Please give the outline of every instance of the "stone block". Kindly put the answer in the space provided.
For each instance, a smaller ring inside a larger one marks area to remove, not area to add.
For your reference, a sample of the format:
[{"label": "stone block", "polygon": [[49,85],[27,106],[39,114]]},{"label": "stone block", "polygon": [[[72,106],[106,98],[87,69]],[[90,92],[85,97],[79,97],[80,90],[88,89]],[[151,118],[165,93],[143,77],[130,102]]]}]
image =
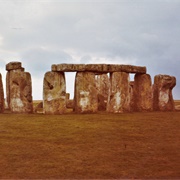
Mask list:
[{"label": "stone block", "polygon": [[109,95],[108,99],[107,110],[109,112],[116,113],[129,112],[130,110],[130,92],[129,87],[130,89],[129,82],[129,74],[124,72],[115,72],[110,74],[110,82],[111,86]]},{"label": "stone block", "polygon": [[138,66],[128,65],[110,64],[56,64],[58,65],[53,64],[51,68],[52,71],[67,72],[85,72],[83,71],[89,72],[100,73],[117,72],[137,73],[145,74],[146,72],[146,67]]},{"label": "stone block", "polygon": [[66,110],[66,89],[65,76],[63,72],[47,72],[44,77],[43,88],[43,95],[44,109],[44,113],[47,114],[61,114],[65,112]]},{"label": "stone block", "polygon": [[156,75],[154,78],[153,95],[153,106],[154,110],[167,111],[174,111],[175,109],[175,107],[172,93],[172,89],[175,87],[176,83],[176,78],[174,76],[164,75]]},{"label": "stone block", "polygon": [[149,74],[136,74],[134,80],[133,94],[134,108],[133,106],[134,111],[152,111],[153,109],[153,98],[152,83],[151,78]]},{"label": "stone block", "polygon": [[9,86],[7,90],[8,98],[8,106],[12,112],[17,113],[32,113],[33,111],[32,91],[32,86],[31,77],[30,73],[26,72],[25,72],[12,71],[7,73],[8,77],[7,79],[8,83],[8,87]]},{"label": "stone block", "polygon": [[22,65],[21,62],[11,62],[7,64],[6,65],[6,70],[9,71],[18,69],[22,69]]},{"label": "stone block", "polygon": [[109,76],[107,74],[103,74],[101,75],[97,75],[96,78],[96,83],[98,98],[98,110],[101,111],[106,111],[107,107],[108,95],[109,95],[110,87],[110,83]]},{"label": "stone block", "polygon": [[97,112],[98,108],[97,92],[95,78],[95,74],[91,72],[77,72],[76,74],[75,83],[75,87],[74,104],[74,111],[78,113],[93,113]]},{"label": "stone block", "polygon": [[4,107],[5,109],[4,104],[5,106],[4,97],[4,92],[3,87],[2,76],[0,72],[0,113],[3,113],[4,111]]}]

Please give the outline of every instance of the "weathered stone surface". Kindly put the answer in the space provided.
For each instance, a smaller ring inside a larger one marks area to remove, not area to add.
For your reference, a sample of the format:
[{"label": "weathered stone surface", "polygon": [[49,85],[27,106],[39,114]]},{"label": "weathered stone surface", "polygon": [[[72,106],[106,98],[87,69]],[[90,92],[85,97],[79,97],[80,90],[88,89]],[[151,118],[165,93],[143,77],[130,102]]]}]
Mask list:
[{"label": "weathered stone surface", "polygon": [[66,108],[73,109],[74,109],[74,100],[73,99],[69,99],[67,100],[66,101]]},{"label": "weathered stone surface", "polygon": [[175,108],[176,111],[180,111],[180,105],[176,105]]},{"label": "weathered stone surface", "polygon": [[82,113],[92,113],[97,112],[98,108],[97,93],[95,78],[95,74],[91,72],[77,72],[76,74],[75,83],[75,87],[74,104],[74,108],[75,112]]},{"label": "weathered stone surface", "polygon": [[40,102],[35,106],[34,111],[36,113],[42,113],[43,105],[43,101]]},{"label": "weathered stone surface", "polygon": [[22,69],[22,65],[21,62],[11,62],[7,64],[6,65],[6,69],[7,71],[19,69]]},{"label": "weathered stone surface", "polygon": [[133,106],[134,111],[152,111],[153,109],[153,98],[152,83],[151,78],[149,74],[136,74],[135,77],[133,90],[133,94],[134,108]]},{"label": "weathered stone surface", "polygon": [[11,86],[10,81],[11,83],[11,78],[13,77],[13,73],[16,72],[20,72],[18,73],[24,72],[24,68],[22,67],[21,66],[21,62],[11,62],[6,65],[6,70],[8,71],[6,75],[6,95],[7,109],[10,109],[10,90]]},{"label": "weathered stone surface", "polygon": [[70,98],[70,93],[66,93],[66,100],[69,100]]},{"label": "weathered stone surface", "polygon": [[171,111],[175,110],[175,107],[172,93],[172,89],[175,87],[176,83],[176,78],[174,76],[164,75],[156,75],[154,78],[154,83],[153,90],[154,88],[153,95],[153,106],[154,110],[167,111]]},{"label": "weathered stone surface", "polygon": [[81,71],[85,71],[85,64],[56,64],[58,65],[53,64],[51,67],[51,70],[57,72],[55,71],[66,72],[72,72]]},{"label": "weathered stone surface", "polygon": [[115,72],[119,72],[136,73],[142,73],[142,74],[146,73],[146,67],[137,66],[129,65],[110,64],[76,64],[56,64],[58,65],[53,64],[51,68],[52,70],[52,71],[69,72],[85,72],[83,71],[99,73]]},{"label": "weathered stone surface", "polygon": [[130,100],[130,111],[134,111],[134,102],[133,93],[134,85],[134,81],[130,81],[129,86]]},{"label": "weathered stone surface", "polygon": [[44,111],[45,114],[61,114],[65,112],[66,110],[66,89],[65,76],[63,72],[47,72],[44,77],[43,92]]},{"label": "weathered stone surface", "polygon": [[4,90],[3,89],[2,76],[0,72],[0,113],[3,113],[4,111],[4,104],[5,106],[4,99]]},{"label": "weathered stone surface", "polygon": [[8,83],[7,95],[8,99],[8,106],[9,106],[11,111],[15,113],[31,113],[33,112],[32,93],[32,89],[31,76],[28,72],[12,71],[7,73],[8,79],[7,77]]},{"label": "weathered stone surface", "polygon": [[127,112],[125,111],[130,111],[130,101],[129,78],[129,74],[124,72],[115,72],[110,74],[110,79],[111,87],[108,99],[107,110],[109,112],[118,113]]},{"label": "weathered stone surface", "polygon": [[107,74],[103,74],[101,75],[97,75],[96,78],[96,84],[98,96],[98,110],[101,111],[105,111],[107,108],[108,95],[110,90],[110,83],[109,76]]}]

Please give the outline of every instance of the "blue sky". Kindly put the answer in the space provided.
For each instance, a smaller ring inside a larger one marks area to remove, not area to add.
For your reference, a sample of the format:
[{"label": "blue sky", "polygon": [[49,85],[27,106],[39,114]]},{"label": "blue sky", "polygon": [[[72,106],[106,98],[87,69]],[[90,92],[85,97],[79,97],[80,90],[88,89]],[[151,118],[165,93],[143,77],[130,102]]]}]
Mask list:
[{"label": "blue sky", "polygon": [[[155,75],[160,74],[166,74],[175,76],[177,80],[177,84],[173,91],[174,99],[180,99],[180,41],[180,0],[0,0],[0,72],[3,76],[4,86],[5,89],[5,76],[6,78],[5,64],[11,61],[21,61],[26,70],[32,74],[33,94],[34,99],[42,99],[43,79],[45,72],[50,71],[52,63],[102,63],[129,64],[143,66],[147,66],[147,71],[151,76],[153,81]],[[66,73],[67,91],[71,93],[71,98],[73,92],[74,84],[73,82],[75,74]]]}]

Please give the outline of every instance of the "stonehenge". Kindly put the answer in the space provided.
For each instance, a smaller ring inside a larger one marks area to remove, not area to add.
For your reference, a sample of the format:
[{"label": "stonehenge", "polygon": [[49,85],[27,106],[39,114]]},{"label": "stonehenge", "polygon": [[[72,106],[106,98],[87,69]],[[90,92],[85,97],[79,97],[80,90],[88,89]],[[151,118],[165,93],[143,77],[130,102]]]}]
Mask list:
[{"label": "stonehenge", "polygon": [[74,107],[74,111],[78,113],[93,113],[97,112],[98,108],[98,103],[96,85],[95,78],[95,74],[91,72],[77,72],[75,80],[75,86]]},{"label": "stonehenge", "polygon": [[110,74],[110,92],[108,98],[107,112],[118,113],[126,112],[130,111],[130,100],[129,83],[129,74],[125,72],[114,72]]},{"label": "stonehenge", "polygon": [[134,78],[133,93],[133,97],[134,97],[133,101],[134,101],[133,107],[134,111],[152,111],[153,109],[153,100],[152,85],[151,78],[149,74],[136,74]]},{"label": "stonehenge", "polygon": [[24,69],[21,65],[21,62],[11,62],[6,65],[7,74],[6,77],[6,96],[8,108],[9,108],[11,112],[16,113],[32,113],[33,111],[32,91],[32,86],[31,77],[30,73],[24,71]]},{"label": "stonehenge", "polygon": [[43,88],[43,95],[44,113],[47,114],[61,114],[65,112],[66,108],[66,88],[65,77],[64,72],[47,72],[44,77]]},{"label": "stonehenge", "polygon": [[0,113],[3,113],[4,111],[4,104],[5,106],[4,102],[5,104],[4,99],[4,93],[2,80],[2,76],[0,73]]},{"label": "stonehenge", "polygon": [[99,74],[101,75],[97,75],[96,78],[96,86],[97,90],[98,106],[98,111],[105,111],[107,108],[108,97],[110,89],[110,80],[108,74]]},{"label": "stonehenge", "polygon": [[154,84],[153,88],[154,88],[153,94],[153,98],[154,110],[167,111],[171,111],[175,110],[174,102],[172,94],[172,90],[176,84],[176,78],[174,76],[164,75],[156,75],[154,78]]},{"label": "stonehenge", "polygon": [[[11,62],[6,65],[7,74],[6,75],[6,101],[4,98],[4,93],[1,73],[0,76],[0,113],[4,112],[6,102],[8,109],[13,113],[37,113],[41,107],[44,114],[63,114],[67,112],[67,109],[71,109],[75,113],[96,113],[99,111],[105,111],[109,113],[140,112],[149,111],[174,111],[175,107],[173,98],[172,91],[176,84],[176,78],[169,75],[156,75],[154,78],[154,85],[152,82],[151,77],[146,71],[146,67],[140,66],[113,64],[53,64],[51,67],[51,71],[45,73],[43,83],[43,102],[33,111],[32,83],[30,73],[26,72],[22,66],[21,62]],[[74,98],[70,100],[70,94],[66,92],[66,72],[76,72],[74,87]],[[134,81],[130,81],[130,74],[134,73]]]}]

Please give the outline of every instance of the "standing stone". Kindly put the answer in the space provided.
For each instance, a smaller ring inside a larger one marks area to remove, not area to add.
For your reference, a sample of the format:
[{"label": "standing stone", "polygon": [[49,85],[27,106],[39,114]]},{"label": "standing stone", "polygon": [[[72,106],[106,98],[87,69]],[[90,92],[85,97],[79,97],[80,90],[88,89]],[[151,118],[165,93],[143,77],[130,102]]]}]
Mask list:
[{"label": "standing stone", "polygon": [[129,86],[130,100],[130,111],[134,111],[134,100],[133,93],[134,85],[134,81],[130,81]]},{"label": "standing stone", "polygon": [[151,78],[149,74],[136,74],[135,77],[133,92],[134,106],[134,111],[152,111],[153,107],[153,98],[152,85]]},{"label": "standing stone", "polygon": [[11,73],[10,84],[10,104],[9,106],[11,111],[17,113],[32,113],[33,111],[32,94],[31,77],[31,75],[27,72],[13,72]]},{"label": "standing stone", "polygon": [[2,76],[0,73],[0,113],[3,113],[4,111],[4,93],[2,80]]},{"label": "standing stone", "polygon": [[65,112],[66,110],[66,88],[65,77],[64,72],[47,72],[44,77],[43,90],[43,94],[44,112],[46,114],[61,114]]},{"label": "standing stone", "polygon": [[11,86],[10,81],[11,83],[11,78],[13,77],[13,73],[16,72],[24,72],[24,68],[22,66],[21,62],[11,62],[7,64],[6,65],[6,70],[8,71],[6,75],[6,95],[7,109],[10,109],[10,98]]},{"label": "standing stone", "polygon": [[172,93],[172,89],[175,87],[176,83],[176,78],[174,76],[164,75],[156,75],[154,78],[154,84],[153,89],[154,87],[153,96],[153,106],[154,110],[167,111],[171,111],[175,110],[175,107]]},{"label": "standing stone", "polygon": [[108,96],[110,88],[110,81],[108,75],[109,74],[103,74],[95,76],[97,77],[96,80],[96,84],[98,96],[98,110],[101,111],[105,111],[107,107]]},{"label": "standing stone", "polygon": [[6,91],[7,103],[8,107],[12,112],[17,113],[32,113],[33,111],[32,91],[32,86],[31,77],[30,73],[26,72],[24,72],[24,68],[22,67],[20,62],[11,62],[6,65],[6,70],[8,71],[6,77]]},{"label": "standing stone", "polygon": [[75,83],[75,87],[74,104],[74,108],[75,112],[82,113],[92,113],[97,112],[98,107],[97,92],[95,78],[95,74],[91,72],[77,72],[76,74]]},{"label": "standing stone", "polygon": [[110,82],[111,86],[109,95],[108,100],[107,111],[110,112],[116,113],[120,113],[128,111],[130,111],[130,101],[129,78],[129,74],[124,72],[115,72],[110,74]]}]

